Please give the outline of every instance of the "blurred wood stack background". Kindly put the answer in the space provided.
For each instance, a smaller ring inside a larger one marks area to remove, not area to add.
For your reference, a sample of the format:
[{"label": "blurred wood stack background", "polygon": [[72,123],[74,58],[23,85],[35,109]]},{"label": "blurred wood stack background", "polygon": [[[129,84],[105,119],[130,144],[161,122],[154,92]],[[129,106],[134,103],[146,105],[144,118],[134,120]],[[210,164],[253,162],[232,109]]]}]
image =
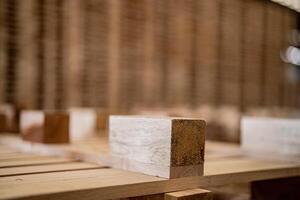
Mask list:
[{"label": "blurred wood stack background", "polygon": [[[178,0],[85,0],[0,0],[0,102],[13,104],[25,109],[62,109],[76,106],[104,108],[116,112],[128,112],[134,110],[160,110],[186,116],[204,116],[213,127],[221,127],[217,132],[224,130],[223,125],[229,126],[230,131],[238,129],[239,117],[242,113],[279,115],[290,116],[289,112],[299,108],[300,84],[289,81],[286,75],[288,66],[281,61],[280,52],[290,45],[289,35],[292,30],[297,28],[297,12],[266,0],[214,0],[206,1],[190,0],[186,1]],[[233,141],[239,141],[237,133],[221,139]],[[181,108],[185,111],[175,111]]]}]

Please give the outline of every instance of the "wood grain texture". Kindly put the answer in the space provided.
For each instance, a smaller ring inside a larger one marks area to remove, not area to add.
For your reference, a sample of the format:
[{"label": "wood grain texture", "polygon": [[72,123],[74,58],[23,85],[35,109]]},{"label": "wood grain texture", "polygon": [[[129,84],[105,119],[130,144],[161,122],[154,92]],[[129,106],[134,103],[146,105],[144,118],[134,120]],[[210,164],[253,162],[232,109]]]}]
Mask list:
[{"label": "wood grain texture", "polygon": [[204,147],[205,121],[194,119],[177,119],[169,118],[141,117],[137,116],[133,117],[125,116],[114,116],[110,118],[110,149],[114,167],[134,171],[140,172],[151,175],[169,178],[174,178],[188,176],[202,175],[203,170],[204,152]]},{"label": "wood grain texture", "polygon": [[20,167],[18,166],[16,167],[0,168],[0,177],[11,176],[22,175],[35,174],[46,173],[55,172],[66,171],[83,170],[87,169],[100,168],[100,166],[93,164],[78,162],[69,162],[67,163],[56,163],[44,165],[31,165]]},{"label": "wood grain texture", "polygon": [[213,198],[212,194],[210,191],[202,189],[190,189],[192,190],[187,190],[174,192],[168,193],[165,194],[165,200],[212,200]]},{"label": "wood grain texture", "polygon": [[73,159],[64,158],[60,158],[47,156],[32,156],[32,157],[20,159],[12,159],[4,161],[1,161],[0,166],[0,168],[15,167],[21,166],[36,165],[46,164],[59,163],[63,163],[73,161]]}]

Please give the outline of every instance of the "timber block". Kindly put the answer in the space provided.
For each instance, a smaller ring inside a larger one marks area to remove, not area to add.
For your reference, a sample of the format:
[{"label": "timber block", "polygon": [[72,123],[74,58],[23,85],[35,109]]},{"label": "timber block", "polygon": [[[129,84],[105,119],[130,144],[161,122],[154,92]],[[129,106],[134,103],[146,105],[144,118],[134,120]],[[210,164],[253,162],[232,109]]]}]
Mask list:
[{"label": "timber block", "polygon": [[69,143],[69,116],[67,112],[61,111],[22,111],[21,114],[21,130],[22,138],[27,141],[43,143]]},{"label": "timber block", "polygon": [[[96,128],[96,124],[97,114],[94,109],[86,108],[72,108],[67,111],[26,111],[22,112],[21,117],[21,130],[23,138],[30,141],[34,142],[51,143],[66,143],[70,141],[76,141],[88,138],[93,136],[95,132]],[[54,120],[58,120],[55,124],[47,125],[50,123],[54,123]],[[49,139],[53,137],[53,140]]]},{"label": "timber block", "polygon": [[97,117],[96,130],[100,131],[103,130],[107,130],[108,128],[109,115],[110,115],[109,111],[108,111],[104,109],[97,109]]},{"label": "timber block", "polygon": [[18,132],[19,130],[19,113],[17,109],[13,105],[7,104],[5,104],[0,106],[0,132]]},{"label": "timber block", "polygon": [[123,116],[111,116],[109,122],[109,139],[112,167],[118,168],[131,171],[140,172],[145,174],[167,178],[174,178],[203,175],[204,154],[205,142],[205,121],[197,119],[162,117]]}]

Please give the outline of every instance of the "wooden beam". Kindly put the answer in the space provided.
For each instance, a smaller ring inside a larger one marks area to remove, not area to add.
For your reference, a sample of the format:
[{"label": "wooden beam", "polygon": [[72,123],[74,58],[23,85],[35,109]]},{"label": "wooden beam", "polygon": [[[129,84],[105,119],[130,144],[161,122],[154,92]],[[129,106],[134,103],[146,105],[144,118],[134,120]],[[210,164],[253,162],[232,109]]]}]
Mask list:
[{"label": "wooden beam", "polygon": [[166,118],[123,116],[112,116],[109,123],[110,143],[110,148],[112,159],[112,165],[117,168],[144,173],[146,174],[168,178],[174,178],[190,176],[197,176],[203,174],[204,151],[205,135],[205,121],[196,119],[172,118]]},{"label": "wooden beam", "polygon": [[192,190],[187,190],[174,192],[168,193],[165,194],[165,200],[212,200],[213,198],[212,194],[210,191],[202,189],[190,189]]}]

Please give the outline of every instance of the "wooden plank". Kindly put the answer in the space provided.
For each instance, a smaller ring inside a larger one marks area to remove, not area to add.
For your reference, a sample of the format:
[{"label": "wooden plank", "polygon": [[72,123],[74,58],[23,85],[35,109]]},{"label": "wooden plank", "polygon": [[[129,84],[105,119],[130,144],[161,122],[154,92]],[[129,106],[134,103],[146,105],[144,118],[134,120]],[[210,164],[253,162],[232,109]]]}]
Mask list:
[{"label": "wooden plank", "polygon": [[10,153],[4,154],[0,154],[0,160],[15,159],[26,158],[34,156],[35,155],[22,153],[15,152],[17,153]]},{"label": "wooden plank", "polygon": [[257,154],[261,156],[270,156],[283,159],[292,159],[299,160],[300,152],[300,119],[291,119],[269,118],[248,117],[244,117],[241,124],[242,144],[242,148],[246,151],[252,154]]},{"label": "wooden plank", "polygon": [[203,170],[204,152],[205,121],[196,119],[172,118],[167,118],[119,116],[112,116],[109,123],[110,131],[110,151],[112,158],[112,165],[117,168],[140,172],[151,175],[169,178],[174,178],[188,176],[202,175]]},{"label": "wooden plank", "polygon": [[[20,176],[6,177],[0,178],[0,199],[28,197],[33,199],[42,198],[65,198],[78,198],[91,199],[95,198],[100,199],[111,199],[156,194],[201,187],[220,185],[232,183],[245,182],[283,177],[300,176],[300,168],[299,164],[270,162],[265,160],[259,161],[256,167],[256,159],[252,160],[252,165],[240,165],[236,162],[231,163],[230,159],[226,161],[226,168],[231,169],[231,172],[222,173],[224,169],[221,162],[214,162],[209,166],[215,168],[215,171],[203,176],[188,177],[168,180],[167,179],[155,177],[127,171],[112,169],[100,169],[79,171],[61,172]],[[259,167],[267,165],[267,167],[261,168]]]},{"label": "wooden plank", "polygon": [[33,174],[46,173],[55,172],[66,171],[83,170],[96,168],[100,168],[100,166],[93,164],[78,162],[70,162],[68,163],[62,163],[47,165],[36,165],[30,166],[14,167],[4,168],[0,168],[0,177],[9,176],[24,175]]},{"label": "wooden plank", "polygon": [[11,167],[23,166],[34,165],[46,164],[57,163],[63,163],[73,161],[74,159],[62,158],[43,156],[33,156],[25,159],[24,158],[20,159],[14,159],[3,161],[1,161],[0,166],[0,168]]},{"label": "wooden plank", "polygon": [[0,1],[0,103],[3,103],[5,99],[5,80],[6,68],[5,70],[6,62],[6,49],[5,45],[6,37],[5,39],[6,33],[5,35],[6,31],[5,8],[5,3],[4,1]]},{"label": "wooden plank", "polygon": [[210,191],[202,189],[190,189],[192,190],[187,190],[174,192],[168,193],[165,194],[165,200],[212,200],[213,198],[212,194]]}]

